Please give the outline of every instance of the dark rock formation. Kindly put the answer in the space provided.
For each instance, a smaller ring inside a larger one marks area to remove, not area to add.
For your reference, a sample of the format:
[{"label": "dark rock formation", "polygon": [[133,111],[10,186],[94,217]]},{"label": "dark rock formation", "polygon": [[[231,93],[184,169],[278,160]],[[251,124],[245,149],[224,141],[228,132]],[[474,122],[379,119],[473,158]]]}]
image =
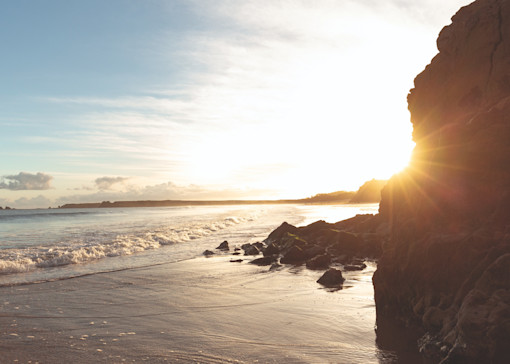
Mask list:
[{"label": "dark rock formation", "polygon": [[209,250],[205,250],[203,253],[204,256],[208,256],[207,257],[215,254],[213,251]]},{"label": "dark rock formation", "polygon": [[305,253],[302,248],[296,245],[293,245],[288,251],[279,261],[283,264],[299,264],[303,263],[306,259],[307,257]]},{"label": "dark rock formation", "polygon": [[459,10],[452,20],[452,24],[441,31],[437,44],[440,52],[415,80],[415,87],[407,97],[416,145],[409,168],[391,179],[383,191],[379,216],[391,226],[391,238],[385,246],[374,277],[375,295],[378,321],[392,316],[406,323],[419,325],[428,332],[421,340],[421,346],[434,362],[451,363],[510,363],[510,208],[510,0],[479,0]]},{"label": "dark rock formation", "polygon": [[317,282],[322,285],[329,288],[336,288],[341,287],[345,279],[344,279],[340,270],[334,268],[330,268],[332,269],[327,270],[319,279]]},{"label": "dark rock formation", "polygon": [[306,267],[309,269],[316,270],[327,269],[331,263],[331,256],[328,254],[321,254],[323,255],[318,255],[310,259],[306,262]]},{"label": "dark rock formation", "polygon": [[366,264],[361,262],[362,263],[354,264],[348,264],[344,266],[344,270],[347,271],[353,271],[362,270],[366,268],[367,267]]},{"label": "dark rock formation", "polygon": [[277,255],[280,253],[280,250],[275,243],[271,243],[264,249],[263,254],[264,256],[268,256]]},{"label": "dark rock formation", "polygon": [[271,265],[276,262],[277,258],[276,256],[266,256],[264,257],[255,259],[249,262],[252,264],[260,266],[267,266]]},{"label": "dark rock formation", "polygon": [[382,245],[388,236],[388,223],[373,215],[359,215],[353,218],[334,224],[318,221],[303,227],[297,227],[284,223],[269,235],[265,241],[267,245],[263,252],[265,256],[282,256],[280,262],[284,264],[300,264],[305,263],[309,269],[327,269],[332,261],[344,264],[354,264],[366,258],[375,259],[379,257],[382,252]]},{"label": "dark rock formation", "polygon": [[252,244],[245,244],[241,247],[244,251],[245,252],[244,255],[258,255],[260,252],[256,245]]},{"label": "dark rock formation", "polygon": [[229,245],[227,241],[223,241],[217,248],[216,246],[216,249],[224,251],[229,251]]},{"label": "dark rock formation", "polygon": [[298,228],[285,222],[272,232],[271,233],[266,240],[269,244],[269,242],[278,240],[288,233],[296,233],[298,230]]}]

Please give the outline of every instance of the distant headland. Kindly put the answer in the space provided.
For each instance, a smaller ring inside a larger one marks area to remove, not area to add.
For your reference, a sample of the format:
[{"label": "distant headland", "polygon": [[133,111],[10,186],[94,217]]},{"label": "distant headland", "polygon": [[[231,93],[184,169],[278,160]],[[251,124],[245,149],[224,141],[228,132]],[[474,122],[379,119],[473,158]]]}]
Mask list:
[{"label": "distant headland", "polygon": [[158,207],[181,206],[198,206],[221,205],[251,205],[274,204],[330,204],[353,203],[379,203],[381,198],[381,191],[388,181],[373,179],[363,184],[357,191],[340,191],[329,193],[321,193],[308,198],[298,199],[264,200],[154,200],[132,201],[107,201],[91,203],[69,203],[58,207],[61,208],[117,208],[140,207]]}]

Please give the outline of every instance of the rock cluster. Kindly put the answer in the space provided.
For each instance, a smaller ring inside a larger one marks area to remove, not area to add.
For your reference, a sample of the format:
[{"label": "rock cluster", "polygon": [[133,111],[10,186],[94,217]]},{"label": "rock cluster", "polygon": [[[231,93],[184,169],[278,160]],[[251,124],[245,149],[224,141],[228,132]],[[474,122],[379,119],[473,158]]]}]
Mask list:
[{"label": "rock cluster", "polygon": [[[251,264],[262,266],[271,266],[270,270],[274,270],[283,264],[298,265],[305,265],[309,269],[326,271],[324,275],[318,282],[327,287],[338,287],[342,285],[344,279],[339,268],[343,268],[345,271],[362,270],[366,267],[363,260],[368,259],[374,260],[378,258],[382,251],[382,245],[388,236],[388,225],[377,216],[371,215],[359,215],[351,219],[332,224],[321,221],[302,227],[296,227],[285,222],[270,234],[264,242],[248,243],[241,246],[245,256],[255,256],[264,255],[250,261]],[[224,241],[217,249],[228,252],[228,242]],[[215,254],[208,250],[203,253],[208,256]],[[235,259],[230,262],[240,262],[243,260]]]},{"label": "rock cluster", "polygon": [[407,97],[416,145],[409,169],[391,179],[383,191],[380,206],[380,217],[391,225],[391,238],[386,246],[373,279],[378,319],[395,317],[408,324],[418,324],[427,332],[420,342],[423,352],[435,362],[448,363],[510,363],[510,239],[510,0],[479,0],[459,10],[452,20],[452,24],[442,30],[437,43],[440,52],[415,80],[415,87]]}]

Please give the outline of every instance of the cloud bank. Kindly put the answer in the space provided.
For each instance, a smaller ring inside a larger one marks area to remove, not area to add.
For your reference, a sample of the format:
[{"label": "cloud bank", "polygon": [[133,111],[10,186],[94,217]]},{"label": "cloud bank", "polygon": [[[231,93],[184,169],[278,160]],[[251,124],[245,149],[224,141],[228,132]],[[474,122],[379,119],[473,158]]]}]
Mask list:
[{"label": "cloud bank", "polygon": [[53,178],[52,176],[44,173],[40,173],[34,174],[23,172],[21,172],[16,175],[9,175],[1,177],[0,185],[0,189],[4,189],[16,191],[21,190],[47,190],[51,188],[51,182]]},{"label": "cloud bank", "polygon": [[258,189],[214,188],[190,184],[191,185],[179,185],[172,182],[168,182],[154,185],[148,185],[143,187],[127,186],[129,188],[124,191],[116,191],[103,189],[94,193],[71,195],[59,198],[54,202],[58,205],[73,203],[87,203],[107,201],[126,201],[149,200],[215,200],[238,199],[250,199],[265,198],[274,194],[274,191]]},{"label": "cloud bank", "polygon": [[104,176],[106,177],[97,178],[95,181],[96,187],[100,190],[111,190],[114,185],[123,183],[129,179],[130,178],[124,177],[108,177]]}]

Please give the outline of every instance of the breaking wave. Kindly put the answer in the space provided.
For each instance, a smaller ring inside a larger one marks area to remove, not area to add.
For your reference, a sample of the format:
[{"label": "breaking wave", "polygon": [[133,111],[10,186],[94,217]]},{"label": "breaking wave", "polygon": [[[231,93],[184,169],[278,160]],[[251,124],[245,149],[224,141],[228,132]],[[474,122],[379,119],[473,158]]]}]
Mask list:
[{"label": "breaking wave", "polygon": [[207,236],[232,226],[248,221],[252,221],[253,217],[228,217],[221,220],[192,224],[176,227],[163,227],[147,231],[124,234],[111,235],[104,232],[95,232],[83,240],[66,241],[51,245],[0,250],[0,274],[6,274],[28,272],[40,268],[57,267],[92,262],[104,258],[130,255],[148,250],[158,249],[162,246],[187,242]]}]

